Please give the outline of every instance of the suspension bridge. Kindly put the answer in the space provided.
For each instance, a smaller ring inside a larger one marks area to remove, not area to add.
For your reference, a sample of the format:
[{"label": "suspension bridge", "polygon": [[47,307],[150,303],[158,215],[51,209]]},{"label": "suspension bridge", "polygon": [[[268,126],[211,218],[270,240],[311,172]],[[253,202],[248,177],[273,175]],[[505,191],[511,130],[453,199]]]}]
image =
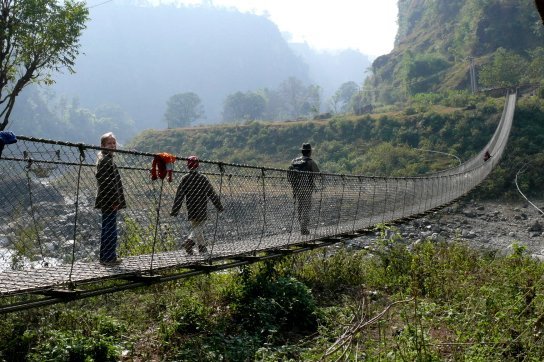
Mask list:
[{"label": "suspension bridge", "polygon": [[[5,146],[0,161],[0,314],[88,297],[230,268],[325,246],[361,236],[376,224],[406,221],[447,205],[466,194],[483,181],[498,163],[505,149],[512,125],[517,94],[507,94],[501,119],[491,139],[477,155],[456,167],[420,177],[375,177],[321,173],[314,175],[316,187],[312,195],[309,226],[309,234],[301,233],[296,204],[286,170],[200,160],[200,172],[210,180],[224,207],[223,213],[210,206],[204,230],[208,245],[207,253],[188,254],[183,244],[191,230],[184,210],[177,218],[170,215],[179,181],[188,171],[183,156],[174,163],[173,182],[166,179],[151,180],[150,169],[155,154],[116,149],[114,159],[122,180],[127,207],[119,212],[119,236],[117,252],[122,259],[119,264],[109,265],[98,262],[101,239],[101,212],[95,208],[97,155],[101,148],[95,146],[17,136],[19,142]],[[488,160],[484,156],[487,151],[492,156]]]}]

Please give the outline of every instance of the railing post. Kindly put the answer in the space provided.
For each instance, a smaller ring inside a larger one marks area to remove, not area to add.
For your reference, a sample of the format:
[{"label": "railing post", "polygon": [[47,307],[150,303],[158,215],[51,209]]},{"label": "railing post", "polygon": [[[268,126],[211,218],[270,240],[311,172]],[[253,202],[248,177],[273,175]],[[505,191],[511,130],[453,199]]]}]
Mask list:
[{"label": "railing post", "polygon": [[25,167],[25,171],[27,179],[27,184],[29,195],[29,200],[31,215],[34,231],[35,231],[42,259],[42,264],[45,264],[45,258],[42,245],[40,236],[40,232],[37,225],[37,221],[35,215],[34,205],[33,200],[33,194],[32,190],[31,183],[30,173],[32,165],[32,159],[28,158],[27,162],[27,166]]},{"label": "railing post", "polygon": [[161,178],[161,184],[159,193],[159,197],[158,204],[156,208],[156,215],[155,226],[151,257],[150,264],[150,274],[153,274],[153,267],[155,252],[157,236],[158,230],[160,226],[160,212],[162,199],[162,195],[164,183],[164,179]]},{"label": "railing post", "polygon": [[[219,212],[216,212],[215,224],[214,228],[214,232],[212,244],[211,246],[209,258],[211,258],[211,255],[213,255],[213,250],[216,242],[217,230],[218,226]],[[218,164],[220,175],[219,196],[219,197],[221,201],[224,171],[224,165],[221,163]]]},{"label": "railing post", "polygon": [[372,200],[371,205],[372,205],[370,213],[369,227],[373,226],[374,207],[375,204],[376,188],[375,178],[373,176],[371,179],[373,183],[372,190],[373,188]]},{"label": "railing post", "polygon": [[[238,208],[234,208],[236,209],[232,210],[234,217],[235,224],[237,236],[238,240],[240,240],[240,235],[238,217]],[[235,198],[233,197],[232,184],[232,174],[228,174],[228,182],[231,198]]]},{"label": "railing post", "polygon": [[321,180],[320,198],[319,203],[319,208],[318,217],[316,223],[316,225],[314,231],[314,238],[317,237],[317,231],[319,227],[319,223],[321,218],[322,204],[323,198],[324,180],[323,182],[324,177],[323,174],[320,174]]},{"label": "railing post", "polygon": [[382,219],[381,224],[385,223],[387,210],[388,192],[388,184],[387,179],[388,178],[384,177],[385,190],[384,197],[384,204],[383,208]]},{"label": "railing post", "polygon": [[433,202],[435,195],[434,196],[435,188],[435,181],[436,177],[432,177],[431,180],[431,194],[430,203],[428,209],[432,209],[435,205],[434,200]]},{"label": "railing post", "polygon": [[[294,192],[291,188],[291,190],[293,193],[293,203],[292,201],[293,210],[291,216],[291,222],[288,240],[287,243],[289,245],[293,234],[294,224],[296,212],[296,208],[297,206],[296,204],[297,200],[295,196]],[[285,172],[286,176],[286,180],[288,183],[289,172],[294,172],[289,170]],[[289,187],[291,186],[287,186],[287,190]]]},{"label": "railing post", "polygon": [[405,185],[403,193],[403,200],[402,213],[401,217],[403,218],[407,216],[405,212],[406,201],[406,197],[408,192],[408,179],[406,178],[404,178],[405,182]]},{"label": "railing post", "polygon": [[393,204],[391,220],[396,220],[397,201],[399,192],[399,185],[400,179],[396,178],[394,178],[395,182],[395,187]]},{"label": "railing post", "polygon": [[[262,187],[263,211],[263,226],[261,232],[261,236],[258,244],[257,245],[256,249],[259,249],[263,240],[267,225],[266,215],[267,205],[266,195],[265,180],[265,168],[261,168]],[[256,252],[256,250],[253,251]]]},{"label": "railing post", "polygon": [[416,209],[416,200],[418,200],[418,198],[416,196],[417,191],[416,187],[416,183],[414,178],[411,178],[412,182],[412,192],[411,211],[411,215],[419,213],[419,211],[420,210]]},{"label": "railing post", "polygon": [[83,145],[79,143],[78,147],[79,151],[79,158],[78,173],[76,189],[75,212],[74,220],[73,237],[72,255],[71,260],[70,271],[68,279],[70,284],[72,284],[72,279],[73,271],[75,260],[75,251],[77,236],[78,210],[79,212],[79,201],[80,185],[82,165],[85,158],[85,150]]},{"label": "railing post", "polygon": [[355,226],[357,220],[359,207],[361,198],[362,186],[363,186],[362,177],[363,176],[359,176],[357,177],[359,188],[357,201],[355,214],[353,219],[352,232],[355,232],[356,229]]},{"label": "railing post", "polygon": [[338,234],[338,231],[340,223],[342,213],[342,209],[344,197],[345,189],[345,175],[341,175],[342,183],[342,193],[340,201],[340,203],[338,211],[337,222],[335,234]]}]

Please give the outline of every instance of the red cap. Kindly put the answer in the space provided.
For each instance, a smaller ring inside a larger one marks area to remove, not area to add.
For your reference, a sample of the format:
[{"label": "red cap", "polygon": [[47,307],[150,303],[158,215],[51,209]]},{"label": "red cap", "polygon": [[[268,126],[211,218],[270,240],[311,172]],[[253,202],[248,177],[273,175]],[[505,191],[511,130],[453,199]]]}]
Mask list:
[{"label": "red cap", "polygon": [[199,161],[197,156],[189,156],[187,159],[187,166],[190,171],[199,167]]}]

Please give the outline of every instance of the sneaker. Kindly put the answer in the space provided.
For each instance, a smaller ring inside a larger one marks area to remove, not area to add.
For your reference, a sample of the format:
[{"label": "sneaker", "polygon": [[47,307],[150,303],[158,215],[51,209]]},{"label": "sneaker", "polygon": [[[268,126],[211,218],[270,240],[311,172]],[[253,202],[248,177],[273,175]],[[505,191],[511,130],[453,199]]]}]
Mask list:
[{"label": "sneaker", "polygon": [[200,245],[199,244],[198,249],[200,254],[207,254],[208,252],[208,250],[206,246]]},{"label": "sneaker", "polygon": [[184,248],[188,255],[193,255],[193,248],[195,244],[195,242],[191,239],[187,239],[184,243]]}]

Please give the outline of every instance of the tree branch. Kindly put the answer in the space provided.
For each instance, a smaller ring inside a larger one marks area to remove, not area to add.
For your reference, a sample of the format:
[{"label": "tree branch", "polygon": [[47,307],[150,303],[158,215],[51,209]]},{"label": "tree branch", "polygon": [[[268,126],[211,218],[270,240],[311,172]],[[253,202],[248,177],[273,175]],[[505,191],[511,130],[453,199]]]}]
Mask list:
[{"label": "tree branch", "polygon": [[[364,314],[362,315],[362,319],[358,320],[355,324],[350,325],[346,330],[327,350],[324,354],[322,358],[323,359],[330,356],[335,353],[342,348],[344,348],[352,342],[354,336],[366,327],[377,322],[393,307],[399,304],[407,303],[415,299],[413,297],[408,299],[394,302],[390,304],[381,312],[372,318],[366,321],[364,319]],[[347,350],[345,348],[344,350],[341,357],[343,357]]]}]

